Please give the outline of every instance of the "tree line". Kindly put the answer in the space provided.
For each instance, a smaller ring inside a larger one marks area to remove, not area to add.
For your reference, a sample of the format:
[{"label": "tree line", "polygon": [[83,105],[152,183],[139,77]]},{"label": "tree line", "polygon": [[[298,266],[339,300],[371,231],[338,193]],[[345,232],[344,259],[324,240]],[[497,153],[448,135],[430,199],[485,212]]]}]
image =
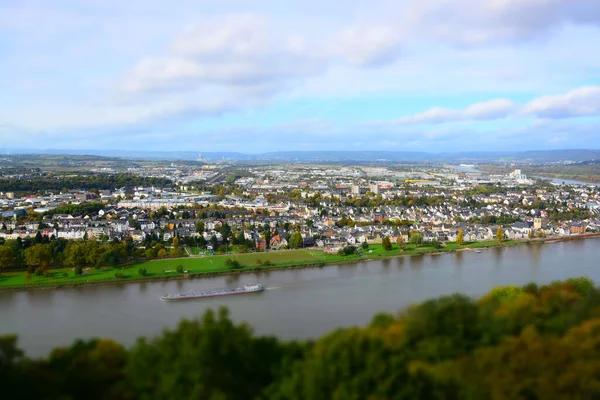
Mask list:
[{"label": "tree line", "polygon": [[82,189],[87,190],[94,189],[103,190],[129,186],[157,186],[162,187],[172,185],[172,181],[164,178],[146,177],[130,174],[87,174],[85,175],[69,175],[68,177],[54,176],[38,176],[25,179],[9,178],[11,179],[0,179],[0,191],[7,192],[25,192],[29,193],[42,191],[77,190]]},{"label": "tree line", "polygon": [[523,287],[500,287],[477,299],[458,294],[426,301],[396,315],[378,313],[368,326],[338,329],[314,341],[283,341],[271,336],[257,336],[247,324],[233,324],[226,309],[206,312],[200,320],[182,320],[178,326],[153,339],[140,338],[130,349],[108,339],[77,340],[73,345],[54,349],[46,358],[28,359],[18,347],[16,336],[0,338],[0,378],[5,398],[86,399],[308,399],[312,400],[347,399],[591,399],[600,397],[600,292],[588,278],[574,278],[541,286],[530,284]]},{"label": "tree line", "polygon": [[27,268],[27,274],[49,275],[49,266],[61,266],[73,268],[76,274],[81,275],[84,267],[116,266],[133,260],[172,257],[178,257],[184,254],[180,245],[179,238],[175,237],[167,242],[160,241],[150,238],[140,246],[136,246],[132,239],[128,237],[124,242],[117,239],[110,241],[53,239],[41,235],[39,231],[34,238],[8,240],[0,246],[0,272],[4,269],[14,269]]}]

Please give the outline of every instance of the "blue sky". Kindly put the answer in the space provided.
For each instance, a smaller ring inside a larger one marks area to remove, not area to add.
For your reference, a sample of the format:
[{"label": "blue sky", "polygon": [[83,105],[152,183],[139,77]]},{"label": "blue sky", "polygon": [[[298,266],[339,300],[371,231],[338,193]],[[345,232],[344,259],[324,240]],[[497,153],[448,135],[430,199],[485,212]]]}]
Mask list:
[{"label": "blue sky", "polygon": [[122,149],[263,152],[281,150],[391,150],[408,151],[515,150],[600,147],[600,0],[344,0],[291,2],[214,0],[126,0],[0,0],[0,137],[4,148]]}]

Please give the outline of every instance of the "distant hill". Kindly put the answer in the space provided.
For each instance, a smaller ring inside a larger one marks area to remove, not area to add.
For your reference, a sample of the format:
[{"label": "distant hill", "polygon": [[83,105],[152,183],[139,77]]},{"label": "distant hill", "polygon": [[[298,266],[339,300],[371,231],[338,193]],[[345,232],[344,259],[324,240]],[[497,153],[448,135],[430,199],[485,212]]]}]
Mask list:
[{"label": "distant hill", "polygon": [[[259,154],[251,154],[235,152],[202,152],[203,160],[212,161],[221,160],[299,162],[344,162],[356,161],[365,162],[369,161],[414,162],[529,162],[535,163],[565,161],[582,162],[596,160],[600,160],[600,149],[566,149],[562,150],[534,150],[518,152],[508,152],[480,151],[435,153],[400,151],[289,151],[268,152]],[[86,155],[135,159],[178,160],[197,160],[200,153],[188,151],[134,151],[85,149],[81,150],[61,149],[46,149],[42,150],[20,149],[0,149],[0,154],[37,154]]]}]

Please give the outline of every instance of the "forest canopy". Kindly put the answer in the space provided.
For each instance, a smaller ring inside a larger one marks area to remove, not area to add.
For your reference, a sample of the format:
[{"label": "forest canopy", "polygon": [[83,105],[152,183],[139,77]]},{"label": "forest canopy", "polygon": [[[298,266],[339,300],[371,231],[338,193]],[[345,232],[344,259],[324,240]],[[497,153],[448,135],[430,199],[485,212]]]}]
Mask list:
[{"label": "forest canopy", "polygon": [[11,179],[0,179],[0,191],[7,192],[34,192],[47,190],[58,191],[65,189],[70,190],[86,190],[95,189],[102,190],[118,188],[129,186],[170,186],[172,181],[164,178],[144,177],[131,174],[92,174],[90,175],[83,175],[55,176],[51,177],[47,176],[42,176],[25,179],[9,178]]},{"label": "forest canopy", "polygon": [[249,325],[232,323],[225,308],[208,312],[199,320],[184,320],[175,328],[154,339],[140,339],[130,350],[107,339],[80,340],[68,347],[54,349],[47,358],[32,360],[23,355],[14,336],[0,337],[0,379],[4,398],[93,399],[453,399],[591,399],[600,397],[600,292],[588,278],[574,278],[541,286],[530,284],[523,287],[500,287],[477,299],[458,294],[430,300],[413,306],[397,315],[377,314],[368,326],[335,330],[315,341],[283,341],[273,337],[255,335]]}]

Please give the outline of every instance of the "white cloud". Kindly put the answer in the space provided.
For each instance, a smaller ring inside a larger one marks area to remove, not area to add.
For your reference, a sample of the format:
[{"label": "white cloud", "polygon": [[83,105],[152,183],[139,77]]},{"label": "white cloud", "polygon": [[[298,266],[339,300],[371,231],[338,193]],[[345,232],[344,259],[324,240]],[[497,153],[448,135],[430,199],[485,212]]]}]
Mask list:
[{"label": "white cloud", "polygon": [[439,40],[459,44],[481,44],[493,42],[511,42],[534,39],[566,24],[600,24],[600,2],[593,0],[461,0],[459,5],[455,0],[415,0],[408,6],[406,23],[423,35],[430,35]]},{"label": "white cloud", "polygon": [[469,46],[487,46],[493,44],[516,44],[537,39],[546,39],[553,33],[568,25],[587,25],[600,26],[600,1],[595,0],[404,0],[390,0],[387,13],[373,18],[368,22],[352,26],[337,45],[350,62],[360,65],[380,64],[396,60],[402,54],[401,49],[406,46],[431,42],[462,47]]},{"label": "white cloud", "polygon": [[170,43],[161,55],[142,59],[129,71],[119,85],[120,91],[114,96],[118,102],[146,105],[151,109],[156,108],[166,100],[180,108],[168,107],[163,114],[176,114],[184,112],[193,117],[193,110],[203,115],[203,104],[216,98],[222,110],[242,109],[251,106],[263,105],[276,94],[288,88],[291,83],[317,73],[323,66],[322,62],[300,52],[305,48],[296,40],[274,35],[265,17],[253,15],[230,15],[201,22],[187,28]]},{"label": "white cloud", "polygon": [[267,45],[268,41],[268,19],[262,16],[247,14],[249,15],[233,15],[223,18],[210,19],[188,27],[183,33],[174,39],[170,46],[172,53],[194,56],[214,56],[221,57],[226,55],[233,56],[254,57],[268,51]]},{"label": "white cloud", "polygon": [[369,25],[355,26],[346,31],[339,42],[334,45],[341,50],[342,54],[352,63],[358,65],[374,65],[383,63],[391,60],[396,57],[400,49],[400,39],[399,32],[391,26]]},{"label": "white cloud", "polygon": [[588,116],[600,116],[600,86],[589,86],[575,89],[565,94],[543,96],[535,99],[523,106],[518,106],[509,99],[496,99],[473,104],[462,110],[457,110],[439,107],[432,108],[424,112],[399,118],[395,123],[404,124],[430,124],[463,121],[487,121],[505,118],[511,116],[519,116],[558,119],[563,119]]},{"label": "white cloud", "polygon": [[505,118],[515,110],[515,104],[511,101],[507,99],[493,99],[493,100],[477,103],[466,108],[464,112],[465,119],[480,120],[489,120]]},{"label": "white cloud", "polygon": [[546,96],[535,99],[524,107],[523,113],[545,118],[563,118],[600,115],[600,86],[589,86],[573,90],[565,94]]},{"label": "white cloud", "polygon": [[415,115],[402,117],[397,120],[397,123],[404,124],[441,123],[459,121],[486,120],[491,120],[505,118],[509,116],[515,110],[515,105],[512,101],[505,99],[495,99],[488,101],[473,104],[462,110],[456,110],[447,108],[437,107]]}]

